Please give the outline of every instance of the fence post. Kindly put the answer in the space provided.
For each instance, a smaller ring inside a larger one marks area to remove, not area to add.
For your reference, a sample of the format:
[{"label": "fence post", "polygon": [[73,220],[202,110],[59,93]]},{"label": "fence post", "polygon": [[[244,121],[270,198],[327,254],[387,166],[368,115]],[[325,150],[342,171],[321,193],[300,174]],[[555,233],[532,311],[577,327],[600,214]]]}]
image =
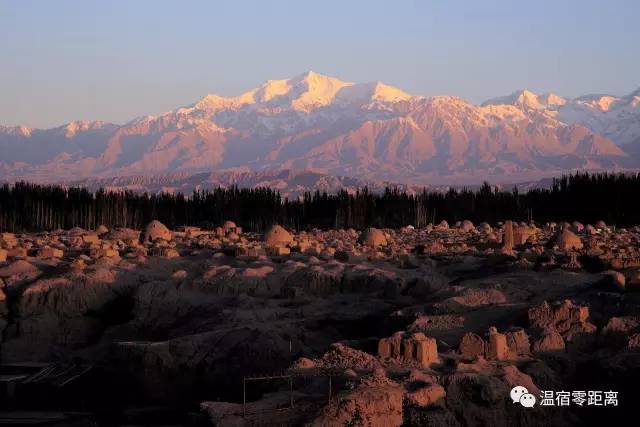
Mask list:
[{"label": "fence post", "polygon": [[291,375],[289,376],[290,394],[290,407],[292,408],[294,407],[293,392],[293,376]]}]

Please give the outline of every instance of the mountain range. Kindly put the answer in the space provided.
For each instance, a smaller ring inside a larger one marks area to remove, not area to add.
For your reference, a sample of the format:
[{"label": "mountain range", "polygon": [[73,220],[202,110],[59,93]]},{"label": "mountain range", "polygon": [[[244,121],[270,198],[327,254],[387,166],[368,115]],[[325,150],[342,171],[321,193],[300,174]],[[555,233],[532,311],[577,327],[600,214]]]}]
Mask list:
[{"label": "mountain range", "polygon": [[257,174],[284,169],[372,181],[414,184],[500,182],[536,179],[576,170],[631,170],[640,167],[640,89],[626,96],[588,95],[570,99],[551,93],[540,95],[524,90],[476,105],[452,96],[417,97],[383,83],[353,83],[311,72],[283,80],[271,80],[237,97],[225,97],[209,94],[193,104],[158,115],[139,117],[123,125],[94,121],[77,121],[52,129],[0,126],[0,179],[12,181],[17,179],[50,182],[129,176],[192,176],[197,173],[218,174],[253,171]]},{"label": "mountain range", "polygon": [[[233,186],[240,188],[270,188],[278,191],[282,197],[293,198],[301,197],[305,192],[316,191],[331,193],[336,193],[342,190],[352,193],[365,187],[371,192],[380,194],[387,188],[396,188],[404,192],[411,193],[422,191],[423,187],[417,186],[409,186],[397,183],[362,179],[356,177],[334,176],[306,170],[277,170],[253,171],[247,168],[239,168],[221,172],[183,173],[164,174],[149,176],[142,175],[104,178],[88,178],[63,182],[62,184],[72,187],[84,187],[92,191],[103,189],[107,191],[118,191],[127,190],[135,192],[162,193],[181,193],[189,195],[192,191],[207,190],[218,188],[229,188]],[[447,191],[450,187],[429,187],[434,191]]]}]

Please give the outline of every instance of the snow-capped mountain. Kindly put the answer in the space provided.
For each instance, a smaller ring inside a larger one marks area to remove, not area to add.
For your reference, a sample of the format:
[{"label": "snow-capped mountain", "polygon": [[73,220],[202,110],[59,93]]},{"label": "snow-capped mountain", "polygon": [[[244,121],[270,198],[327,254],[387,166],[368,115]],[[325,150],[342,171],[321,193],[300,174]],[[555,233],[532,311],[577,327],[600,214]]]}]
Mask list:
[{"label": "snow-capped mountain", "polygon": [[567,124],[578,124],[586,127],[592,131],[610,139],[620,146],[630,148],[629,144],[640,144],[640,88],[628,95],[620,97],[600,94],[596,95],[587,95],[572,99],[566,99],[554,94],[547,94],[539,96],[527,90],[519,91],[508,96],[487,101],[482,105],[513,105],[527,112],[542,112]]},{"label": "snow-capped mountain", "polygon": [[483,103],[483,106],[492,105],[513,105],[524,111],[533,110],[542,110],[558,108],[566,104],[567,100],[561,96],[551,93],[547,93],[539,96],[528,90],[524,89],[524,90],[517,91],[507,96],[495,98],[487,101]]},{"label": "snow-capped mountain", "polygon": [[577,169],[593,170],[635,168],[639,164],[633,147],[640,145],[640,112],[638,92],[622,97],[595,96],[567,99],[553,94],[539,95],[525,91],[488,101],[480,106],[469,103],[459,98],[444,96],[428,98],[410,95],[397,88],[380,83],[352,83],[311,72],[290,79],[269,81],[235,98],[210,94],[191,105],[158,115],[137,118],[122,126],[97,122],[73,122],[58,128],[43,130],[20,127],[0,127],[0,179],[23,178],[42,181],[103,177],[221,171],[240,167],[258,171],[292,169],[370,180],[410,183],[475,182],[485,179],[507,182],[523,179],[531,179]]}]

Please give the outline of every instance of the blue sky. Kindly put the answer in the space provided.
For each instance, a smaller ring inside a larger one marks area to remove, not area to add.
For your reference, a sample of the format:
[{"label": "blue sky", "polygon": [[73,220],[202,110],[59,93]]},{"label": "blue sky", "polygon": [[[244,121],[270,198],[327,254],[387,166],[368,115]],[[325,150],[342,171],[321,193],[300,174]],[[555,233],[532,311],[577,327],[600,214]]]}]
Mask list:
[{"label": "blue sky", "polygon": [[157,113],[191,103],[208,93],[234,96],[268,79],[290,77],[309,70],[356,82],[379,80],[418,95],[451,94],[476,102],[525,88],[538,92],[552,91],[570,97],[592,92],[626,94],[640,86],[640,1],[630,0],[538,0],[534,1],[498,0],[362,0],[341,1],[235,0],[231,1],[97,0],[0,0],[0,124],[51,127],[76,119],[101,119],[120,123],[140,115]]}]

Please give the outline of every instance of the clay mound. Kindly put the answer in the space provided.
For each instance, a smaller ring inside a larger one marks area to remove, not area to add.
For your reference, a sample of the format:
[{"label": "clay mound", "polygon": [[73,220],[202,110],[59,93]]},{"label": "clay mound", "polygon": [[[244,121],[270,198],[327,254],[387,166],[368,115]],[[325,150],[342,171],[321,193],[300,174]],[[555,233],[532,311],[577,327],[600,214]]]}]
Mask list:
[{"label": "clay mound", "polygon": [[273,225],[267,232],[264,236],[264,240],[267,245],[272,246],[285,246],[289,244],[293,243],[293,238],[291,234],[280,225]]},{"label": "clay mound", "polygon": [[386,246],[387,244],[387,240],[385,235],[382,231],[375,228],[368,228],[359,235],[358,242],[359,244],[371,247]]},{"label": "clay mound", "polygon": [[101,235],[109,233],[109,229],[104,225],[99,225],[96,229],[96,233],[99,235]]},{"label": "clay mound", "polygon": [[109,231],[106,236],[103,236],[104,239],[111,240],[138,240],[141,234],[139,231],[133,229],[127,228],[118,228]]},{"label": "clay mound", "polygon": [[410,332],[422,332],[436,330],[448,330],[456,328],[464,328],[464,317],[459,315],[451,314],[443,314],[441,315],[418,315],[416,319],[411,324],[408,329]]},{"label": "clay mound", "polygon": [[4,278],[13,276],[21,274],[35,274],[39,273],[39,269],[30,263],[24,260],[17,260],[12,263],[0,269],[0,277]]},{"label": "clay mound", "polygon": [[377,358],[367,353],[349,347],[340,343],[334,343],[328,352],[324,354],[322,358],[317,361],[317,366],[328,368],[339,368],[359,370],[372,370],[381,366],[381,365]]},{"label": "clay mound", "polygon": [[447,230],[450,228],[448,222],[445,220],[443,220],[435,227],[439,230]]},{"label": "clay mound", "polygon": [[559,232],[555,238],[555,244],[563,251],[575,250],[579,250],[583,248],[583,244],[579,236],[574,233],[566,227],[561,231]]},{"label": "clay mound", "polygon": [[319,415],[310,425],[314,427],[360,425],[378,426],[401,426],[403,419],[402,415],[403,405],[403,388],[396,384],[372,384],[362,383],[354,391],[341,395],[326,406]]},{"label": "clay mound", "polygon": [[158,221],[154,220],[148,224],[143,232],[140,237],[140,243],[151,243],[161,239],[163,240],[170,241],[172,240],[172,233],[165,225]]},{"label": "clay mound", "polygon": [[479,288],[467,288],[459,295],[449,298],[443,302],[445,307],[455,313],[489,305],[495,305],[507,303],[507,298],[505,294],[499,290],[490,288],[485,289]]},{"label": "clay mound", "polygon": [[630,338],[640,331],[640,316],[624,316],[622,317],[611,317],[602,330],[602,336],[605,342],[610,346],[615,348],[619,348],[630,343]]},{"label": "clay mound", "polygon": [[561,332],[566,332],[570,327],[572,323],[582,323],[586,322],[589,316],[589,311],[588,307],[574,304],[572,300],[564,300],[549,304],[546,300],[539,306],[533,307],[528,310],[528,315],[530,327],[543,329],[551,326],[558,329]]},{"label": "clay mound", "polygon": [[387,270],[362,266],[358,266],[344,273],[341,283],[341,288],[342,292],[362,293],[377,292],[381,292],[388,296],[392,296],[399,291],[402,286],[402,280],[393,272]]},{"label": "clay mound", "polygon": [[286,278],[285,285],[290,288],[298,288],[303,289],[307,292],[314,295],[325,295],[337,292],[339,291],[342,278],[342,269],[328,271],[323,268],[318,266],[302,268],[295,271]]},{"label": "clay mound", "polygon": [[470,232],[475,230],[474,223],[469,220],[464,220],[461,225],[460,228],[463,232]]},{"label": "clay mound", "polygon": [[34,279],[40,275],[41,271],[35,266],[24,260],[17,260],[12,263],[4,267],[0,268],[0,279],[2,279],[7,287],[10,287],[16,284]]},{"label": "clay mound", "polygon": [[80,236],[87,233],[86,230],[83,229],[79,227],[74,227],[69,230],[65,233],[69,236],[72,237]]}]

